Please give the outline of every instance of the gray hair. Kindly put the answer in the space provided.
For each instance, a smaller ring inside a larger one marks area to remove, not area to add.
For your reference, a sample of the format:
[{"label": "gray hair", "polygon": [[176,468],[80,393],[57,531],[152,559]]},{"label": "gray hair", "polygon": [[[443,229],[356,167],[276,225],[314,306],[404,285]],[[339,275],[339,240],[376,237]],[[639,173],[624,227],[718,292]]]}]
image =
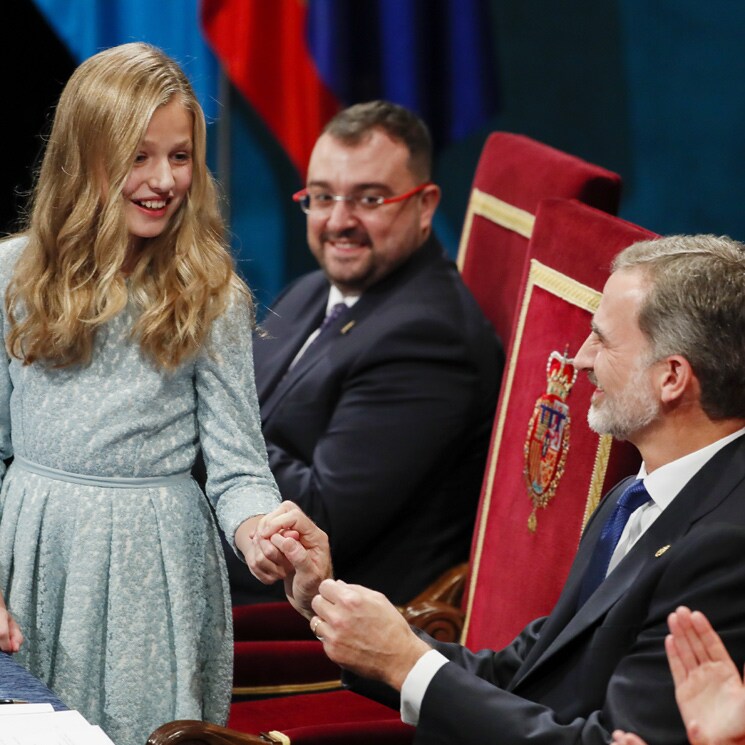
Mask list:
[{"label": "gray hair", "polygon": [[701,407],[711,419],[745,418],[745,245],[726,236],[702,235],[675,235],[636,243],[623,251],[614,259],[613,271],[637,268],[644,272],[651,285],[641,306],[638,321],[640,328],[650,342],[654,359],[661,359],[669,355],[680,354],[688,360],[701,386]]},{"label": "gray hair", "polygon": [[353,145],[359,144],[375,129],[381,129],[392,139],[403,143],[409,151],[408,169],[421,181],[430,180],[432,167],[432,142],[430,133],[424,121],[413,112],[405,107],[384,100],[376,100],[352,105],[336,114],[324,127],[322,134],[328,134],[342,142]]}]

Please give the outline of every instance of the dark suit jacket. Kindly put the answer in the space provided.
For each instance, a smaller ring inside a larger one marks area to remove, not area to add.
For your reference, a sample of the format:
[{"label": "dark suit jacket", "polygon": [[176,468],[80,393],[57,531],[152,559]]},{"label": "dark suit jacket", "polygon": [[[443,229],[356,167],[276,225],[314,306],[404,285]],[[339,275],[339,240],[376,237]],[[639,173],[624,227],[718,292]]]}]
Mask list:
[{"label": "dark suit jacket", "polygon": [[591,745],[609,742],[613,728],[635,731],[652,745],[687,742],[675,701],[672,681],[663,647],[667,615],[681,604],[704,611],[720,633],[740,670],[745,660],[745,436],[725,447],[690,481],[582,608],[575,612],[581,580],[600,531],[627,482],[621,484],[608,494],[588,525],[564,589],[551,615],[530,624],[511,645],[499,652],[471,653],[458,645],[432,644],[452,661],[439,670],[426,691],[415,743],[472,743],[495,742],[506,745],[581,743]]},{"label": "dark suit jacket", "polygon": [[[359,301],[318,338],[288,374],[284,374],[299,349],[324,316],[330,285],[320,270],[305,276],[284,291],[268,314],[254,348],[257,387],[270,464],[283,498],[295,501],[329,535],[336,576],[380,590],[395,602],[407,601],[450,566],[467,558],[503,361],[501,345],[453,265],[433,238],[429,240],[408,262],[364,292]],[[245,567],[231,578],[234,585],[248,581]]]}]

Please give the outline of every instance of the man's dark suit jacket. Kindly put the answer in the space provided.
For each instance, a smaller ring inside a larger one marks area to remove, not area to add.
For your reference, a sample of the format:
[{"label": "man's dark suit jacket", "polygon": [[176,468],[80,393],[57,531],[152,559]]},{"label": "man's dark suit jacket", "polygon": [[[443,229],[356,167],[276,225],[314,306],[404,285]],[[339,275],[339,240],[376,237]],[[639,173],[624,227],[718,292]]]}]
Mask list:
[{"label": "man's dark suit jacket", "polygon": [[[602,527],[628,481],[608,493],[588,525],[563,592],[550,616],[533,622],[503,651],[474,654],[457,645],[431,643],[452,661],[439,670],[425,693],[415,743],[421,744],[494,742],[503,745],[598,745],[609,742],[613,728],[635,731],[651,745],[685,744],[687,740],[674,698],[674,689],[664,649],[668,614],[681,604],[705,612],[721,635],[740,670],[745,660],[745,436],[722,449],[684,488],[578,612],[576,608],[580,584]],[[366,682],[356,679],[351,686],[365,693]]]},{"label": "man's dark suit jacket", "polygon": [[[307,349],[289,373],[288,366],[312,331],[319,327],[325,313],[330,285],[320,270],[303,277],[283,291],[262,325],[263,333],[255,336],[254,357],[263,428],[271,467],[283,498],[296,502],[329,535],[336,577],[383,591],[394,603],[409,600],[445,569],[467,559],[503,362],[501,344],[454,267],[435,240],[431,238],[403,265],[371,287]],[[266,595],[266,588],[249,578],[245,566],[230,574],[236,601],[246,599],[240,588]]]}]

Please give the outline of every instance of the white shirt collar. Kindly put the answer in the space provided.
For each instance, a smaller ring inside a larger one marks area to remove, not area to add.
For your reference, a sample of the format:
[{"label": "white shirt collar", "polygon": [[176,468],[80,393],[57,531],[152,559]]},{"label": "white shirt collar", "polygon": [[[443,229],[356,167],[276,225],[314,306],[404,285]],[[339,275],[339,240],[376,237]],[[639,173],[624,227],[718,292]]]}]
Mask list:
[{"label": "white shirt collar", "polygon": [[342,293],[335,285],[331,284],[326,308],[326,315],[328,315],[332,308],[337,304],[341,302],[345,303],[348,307],[352,307],[360,298],[360,294],[354,295],[343,295]]},{"label": "white shirt collar", "polygon": [[645,487],[651,498],[661,509],[666,508],[695,474],[722,448],[745,433],[745,426],[737,431],[706,446],[658,468],[651,474],[647,474],[646,465],[642,464],[637,478],[643,479]]}]

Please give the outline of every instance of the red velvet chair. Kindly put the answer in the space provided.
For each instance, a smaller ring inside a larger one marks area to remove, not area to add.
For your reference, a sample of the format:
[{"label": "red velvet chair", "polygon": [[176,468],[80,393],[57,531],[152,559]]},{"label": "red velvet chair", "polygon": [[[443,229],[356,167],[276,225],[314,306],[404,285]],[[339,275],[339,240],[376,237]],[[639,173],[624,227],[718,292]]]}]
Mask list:
[{"label": "red velvet chair", "polygon": [[525,259],[538,205],[545,198],[575,199],[614,215],[619,205],[621,180],[618,175],[573,156],[521,135],[495,131],[486,141],[476,170],[459,246],[458,265],[465,281],[506,345],[510,342],[522,280]]},{"label": "red velvet chair", "polygon": [[[476,171],[459,247],[458,263],[465,281],[506,346],[510,340],[536,207],[543,197],[575,198],[613,214],[619,203],[621,179],[618,175],[521,135],[497,132],[489,136],[484,146]],[[234,694],[242,698],[326,690],[340,687],[339,668],[329,661],[305,624],[285,602],[234,608],[235,658]],[[284,660],[292,654],[298,663],[290,670]]]},{"label": "red velvet chair", "polygon": [[[497,413],[472,550],[469,592],[461,609],[437,598],[457,596],[458,583],[465,581],[467,566],[451,573],[432,598],[405,608],[405,616],[444,636],[463,627],[463,638],[470,648],[504,646],[532,618],[549,612],[565,580],[584,522],[604,491],[639,466],[638,454],[631,448],[594,435],[584,422],[590,395],[590,384],[580,377],[566,394],[567,384],[553,379],[549,388],[546,367],[552,352],[573,354],[584,340],[613,256],[626,245],[653,236],[648,231],[573,201],[547,199],[538,209],[521,296],[521,304]],[[410,742],[413,731],[399,721],[398,712],[344,690],[232,704],[229,727],[242,732],[279,731],[295,745],[341,742],[357,745]],[[526,470],[534,483],[545,474],[535,467],[535,451],[530,445],[531,419],[539,398],[545,405],[552,394],[556,399],[547,403],[572,420],[553,441],[569,442],[562,461],[562,445],[542,485],[554,494],[545,506],[534,507],[526,480]],[[185,745],[186,739],[166,739],[163,727],[155,735],[151,745]],[[211,745],[254,742],[246,739],[203,739]],[[206,737],[230,738],[229,730],[212,728]],[[174,723],[168,733],[187,725]],[[526,451],[533,464],[526,467]]]},{"label": "red velvet chair", "polygon": [[311,632],[307,621],[286,602],[233,607],[234,635],[234,675],[233,692],[234,700],[271,696],[325,691],[341,688],[340,669],[325,656],[322,646]]},{"label": "red velvet chair", "polygon": [[[529,263],[524,274],[522,298],[508,357],[485,475],[471,554],[471,569],[462,640],[469,648],[504,647],[530,620],[550,612],[566,579],[585,522],[609,487],[639,467],[639,455],[632,446],[592,434],[585,420],[593,387],[584,375],[578,377],[563,401],[561,387],[549,382],[547,368],[552,351],[573,357],[586,337],[613,257],[629,244],[655,236],[651,232],[576,202],[550,199],[540,204],[530,246]],[[562,432],[549,426],[543,433],[543,441],[552,443],[540,457],[540,427],[534,426],[533,412],[540,407],[551,418],[568,414]]]}]

